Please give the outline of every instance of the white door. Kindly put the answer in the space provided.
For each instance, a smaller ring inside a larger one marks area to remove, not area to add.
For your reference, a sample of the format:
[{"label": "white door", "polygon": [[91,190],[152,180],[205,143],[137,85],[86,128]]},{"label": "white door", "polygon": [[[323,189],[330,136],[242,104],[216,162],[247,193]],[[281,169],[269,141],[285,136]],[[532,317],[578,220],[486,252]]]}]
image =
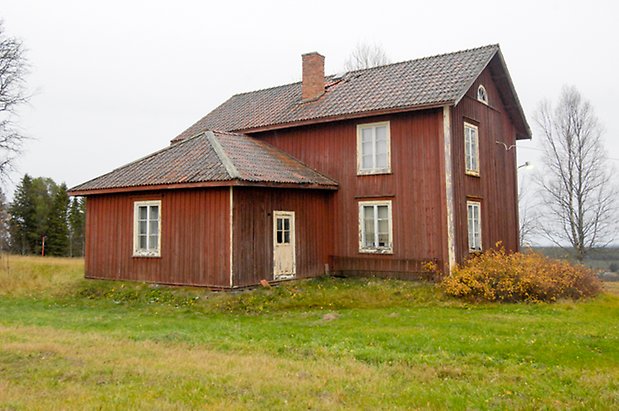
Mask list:
[{"label": "white door", "polygon": [[277,280],[295,277],[296,272],[295,249],[295,223],[294,212],[290,211],[273,211],[274,257],[274,279]]}]

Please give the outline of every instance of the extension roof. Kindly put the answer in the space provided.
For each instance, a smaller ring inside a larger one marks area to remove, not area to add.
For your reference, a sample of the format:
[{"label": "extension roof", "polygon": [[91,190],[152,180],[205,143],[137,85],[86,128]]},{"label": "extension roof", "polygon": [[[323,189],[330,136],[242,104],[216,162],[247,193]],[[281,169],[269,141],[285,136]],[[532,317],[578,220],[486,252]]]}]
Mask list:
[{"label": "extension roof", "polygon": [[172,188],[236,185],[247,185],[337,189],[337,183],[305,165],[285,152],[255,138],[236,133],[207,131],[196,136],[185,140],[75,187],[70,190],[71,195],[101,194],[108,192],[133,191]]},{"label": "extension roof", "polygon": [[483,47],[349,72],[341,76],[329,76],[325,78],[326,93],[314,101],[303,102],[301,95],[301,82],[235,95],[176,137],[172,142],[177,142],[203,132],[208,129],[247,132],[253,132],[335,120],[450,105],[456,105],[463,97],[483,70],[488,67],[503,97],[505,106],[516,127],[518,139],[531,139],[531,133],[498,45],[490,45]]}]

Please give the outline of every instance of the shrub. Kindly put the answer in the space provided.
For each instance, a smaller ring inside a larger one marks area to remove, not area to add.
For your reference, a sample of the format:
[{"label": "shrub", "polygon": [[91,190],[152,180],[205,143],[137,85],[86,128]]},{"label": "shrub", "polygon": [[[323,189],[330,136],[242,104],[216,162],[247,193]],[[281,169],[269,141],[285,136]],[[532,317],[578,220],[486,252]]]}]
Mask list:
[{"label": "shrub", "polygon": [[451,276],[445,277],[441,283],[443,290],[449,295],[474,301],[525,302],[539,302],[546,301],[550,302],[566,298],[576,299],[597,295],[601,290],[601,283],[593,271],[581,265],[573,265],[566,261],[554,260],[537,253],[508,253],[501,248],[487,251],[479,255],[473,256],[465,262],[465,264],[454,269]]},{"label": "shrub", "polygon": [[615,262],[614,262],[609,265],[609,271],[616,273],[618,270],[619,272],[619,264],[618,264]]}]

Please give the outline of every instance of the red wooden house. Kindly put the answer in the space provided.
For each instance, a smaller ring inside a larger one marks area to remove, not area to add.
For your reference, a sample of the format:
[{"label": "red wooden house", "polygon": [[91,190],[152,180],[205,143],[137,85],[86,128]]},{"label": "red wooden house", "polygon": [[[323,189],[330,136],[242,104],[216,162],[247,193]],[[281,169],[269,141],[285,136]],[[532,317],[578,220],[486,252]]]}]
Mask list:
[{"label": "red wooden house", "polygon": [[415,278],[425,261],[436,261],[446,270],[472,253],[502,242],[510,251],[518,248],[516,152],[505,148],[532,136],[498,45],[484,47],[345,73],[337,76],[324,76],[324,57],[316,53],[303,54],[303,76],[301,82],[233,96],[171,141],[171,146],[71,189],[71,195],[87,196],[86,277],[137,280],[227,288],[255,285],[263,278],[269,281],[322,275],[326,273],[373,274]]}]

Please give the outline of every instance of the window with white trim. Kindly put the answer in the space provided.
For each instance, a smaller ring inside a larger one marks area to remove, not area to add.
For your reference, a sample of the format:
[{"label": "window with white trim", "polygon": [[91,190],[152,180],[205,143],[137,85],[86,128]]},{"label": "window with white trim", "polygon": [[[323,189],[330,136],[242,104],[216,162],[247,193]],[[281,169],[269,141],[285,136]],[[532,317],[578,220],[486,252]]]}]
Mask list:
[{"label": "window with white trim", "polygon": [[359,247],[360,252],[364,252],[391,253],[393,250],[392,237],[392,206],[391,201],[368,201],[359,203],[360,244]]},{"label": "window with white trim", "polygon": [[134,203],[134,256],[156,257],[160,256],[161,209],[161,201],[139,201]]},{"label": "window with white trim", "polygon": [[371,174],[381,174],[391,172],[390,161],[390,122],[378,122],[380,123],[361,124],[357,126],[357,145],[358,175]]},{"label": "window with white trim", "polygon": [[479,176],[480,172],[479,159],[479,136],[478,127],[472,124],[465,122],[464,124],[465,166],[466,174]]},{"label": "window with white trim", "polygon": [[478,101],[479,101],[487,105],[488,105],[488,97],[487,92],[484,86],[483,85],[479,85],[477,92],[477,97]]},{"label": "window with white trim", "polygon": [[467,201],[468,240],[469,248],[469,252],[477,252],[482,250],[481,233],[481,203],[473,201]]}]

